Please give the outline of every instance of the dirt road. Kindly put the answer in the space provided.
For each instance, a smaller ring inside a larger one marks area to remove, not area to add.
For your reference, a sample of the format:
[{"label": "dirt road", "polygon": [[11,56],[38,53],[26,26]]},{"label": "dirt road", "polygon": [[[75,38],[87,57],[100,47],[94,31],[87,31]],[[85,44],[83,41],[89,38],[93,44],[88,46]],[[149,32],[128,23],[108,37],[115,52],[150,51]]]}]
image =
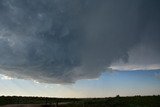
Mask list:
[{"label": "dirt road", "polygon": [[46,105],[32,104],[14,104],[10,105],[0,106],[1,107],[55,107],[55,105]]}]

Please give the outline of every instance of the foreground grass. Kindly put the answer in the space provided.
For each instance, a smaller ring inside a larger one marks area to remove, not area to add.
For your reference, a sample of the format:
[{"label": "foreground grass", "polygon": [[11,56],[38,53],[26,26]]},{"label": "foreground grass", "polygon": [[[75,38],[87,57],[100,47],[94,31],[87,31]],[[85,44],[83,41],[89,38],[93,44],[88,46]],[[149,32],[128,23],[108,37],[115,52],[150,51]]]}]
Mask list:
[{"label": "foreground grass", "polygon": [[120,96],[109,98],[55,98],[37,97],[28,97],[8,96],[1,96],[0,99],[0,105],[18,104],[36,104],[47,105],[51,107],[57,107],[55,106],[62,107],[160,107],[160,96],[142,96],[124,97],[118,97]]}]

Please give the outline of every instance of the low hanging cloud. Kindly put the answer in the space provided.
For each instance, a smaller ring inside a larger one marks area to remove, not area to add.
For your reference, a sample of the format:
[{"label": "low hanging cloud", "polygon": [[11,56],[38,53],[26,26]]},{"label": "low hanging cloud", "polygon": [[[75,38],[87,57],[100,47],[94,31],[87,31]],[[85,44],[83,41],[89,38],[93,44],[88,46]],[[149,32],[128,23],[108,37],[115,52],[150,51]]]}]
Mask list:
[{"label": "low hanging cloud", "polygon": [[93,79],[98,77],[116,62],[120,60],[123,62],[130,64],[130,57],[139,58],[139,47],[145,47],[145,49],[154,50],[150,53],[144,54],[142,59],[150,58],[152,60],[141,60],[140,63],[144,65],[160,64],[160,13],[160,2],[156,0],[136,0],[132,1],[124,0],[119,1],[105,0],[98,1],[98,0],[56,0],[1,0],[0,3],[0,74],[14,78],[29,79],[40,82],[62,84],[69,83],[73,83],[78,80],[83,79]]},{"label": "low hanging cloud", "polygon": [[143,70],[159,70],[160,68],[160,61],[159,52],[157,52],[157,50],[152,47],[151,47],[147,45],[138,45],[138,48],[137,46],[130,51],[128,52],[129,56],[127,60],[127,63],[121,60],[118,60],[112,63],[109,68],[113,70],[122,71],[126,71]]}]

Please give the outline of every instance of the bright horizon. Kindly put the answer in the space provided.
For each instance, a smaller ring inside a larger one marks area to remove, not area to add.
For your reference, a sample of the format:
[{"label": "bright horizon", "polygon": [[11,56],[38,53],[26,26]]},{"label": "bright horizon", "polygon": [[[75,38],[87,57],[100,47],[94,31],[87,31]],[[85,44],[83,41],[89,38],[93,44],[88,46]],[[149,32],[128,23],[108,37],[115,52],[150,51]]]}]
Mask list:
[{"label": "bright horizon", "polygon": [[154,70],[156,71],[125,71],[121,73],[117,72],[107,73],[102,74],[99,78],[91,80],[80,80],[75,83],[76,84],[64,85],[56,84],[36,83],[35,81],[27,80],[4,78],[1,75],[0,84],[1,89],[0,94],[1,97],[3,95],[8,96],[29,96],[50,97],[74,98],[78,98],[103,97],[114,97],[118,95],[123,96],[134,96],[139,95],[143,96],[150,95],[159,95],[160,91],[160,83],[159,85],[160,80],[158,76],[157,76],[160,71],[158,70]]}]

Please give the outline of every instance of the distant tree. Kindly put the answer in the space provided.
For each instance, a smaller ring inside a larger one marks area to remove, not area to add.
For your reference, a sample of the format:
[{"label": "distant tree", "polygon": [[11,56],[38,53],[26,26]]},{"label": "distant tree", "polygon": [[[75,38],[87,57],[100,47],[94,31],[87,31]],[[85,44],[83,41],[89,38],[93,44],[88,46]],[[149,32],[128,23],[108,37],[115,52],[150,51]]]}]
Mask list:
[{"label": "distant tree", "polygon": [[116,95],[117,98],[121,97],[119,96],[121,95]]}]

